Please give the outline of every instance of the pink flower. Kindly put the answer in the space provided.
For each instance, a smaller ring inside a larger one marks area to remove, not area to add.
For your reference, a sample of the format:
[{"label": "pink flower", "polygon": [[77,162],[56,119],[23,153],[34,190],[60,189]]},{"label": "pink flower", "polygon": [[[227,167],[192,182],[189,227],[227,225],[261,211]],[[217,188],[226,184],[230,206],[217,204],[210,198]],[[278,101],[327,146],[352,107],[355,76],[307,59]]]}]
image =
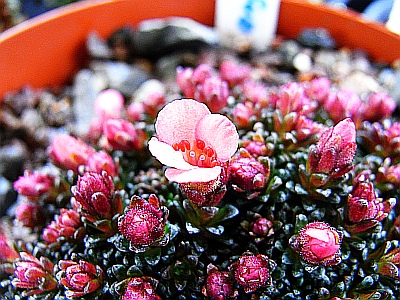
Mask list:
[{"label": "pink flower", "polygon": [[101,150],[97,152],[96,152],[89,156],[89,157],[86,164],[86,171],[90,172],[94,172],[101,173],[102,171],[106,171],[110,176],[116,176],[118,172],[113,160],[113,159],[110,154],[105,151]]},{"label": "pink flower", "polygon": [[114,212],[113,202],[114,198],[114,184],[111,177],[104,171],[99,174],[95,172],[85,172],[83,176],[78,176],[77,184],[70,189],[78,203],[79,202],[86,214],[94,218],[98,217],[105,219],[112,219]]},{"label": "pink flower", "polygon": [[102,119],[115,118],[121,118],[124,106],[124,100],[123,96],[119,91],[111,89],[103,91],[99,93],[95,100],[94,105],[94,109],[98,117]]},{"label": "pink flower", "polygon": [[337,230],[326,223],[322,222],[314,222],[308,224],[302,228],[297,236],[292,243],[293,249],[298,252],[303,260],[310,265],[318,265],[331,266],[340,263],[341,259],[340,252],[340,248],[343,236],[342,232]]},{"label": "pink flower", "polygon": [[246,79],[250,78],[252,69],[249,65],[235,62],[228,60],[224,60],[220,65],[220,70],[219,68],[221,78],[225,81],[228,82],[229,86],[232,87],[241,84]]},{"label": "pink flower", "polygon": [[219,114],[211,114],[206,105],[191,99],[174,100],[165,106],[159,113],[155,126],[157,136],[152,138],[148,144],[150,152],[164,165],[171,166],[166,170],[165,175],[168,180],[178,182],[182,190],[191,201],[198,206],[205,206],[216,205],[222,198],[226,191],[226,185],[228,178],[228,161],[236,151],[238,144],[238,134],[234,125],[228,118]]},{"label": "pink flower", "polygon": [[271,279],[269,269],[268,257],[264,255],[260,254],[255,255],[250,252],[245,252],[237,261],[233,263],[229,266],[229,270],[233,272],[234,277],[241,287],[244,289],[245,293],[251,293],[262,287],[270,284]]},{"label": "pink flower", "polygon": [[178,85],[182,92],[184,96],[190,98],[194,97],[194,94],[196,89],[197,83],[194,82],[192,78],[193,73],[193,69],[191,68],[186,68],[178,67],[177,69],[176,80]]},{"label": "pink flower", "polygon": [[203,294],[208,297],[214,300],[223,300],[236,297],[237,292],[234,288],[234,286],[229,272],[224,271],[220,271],[214,266],[210,264],[207,268],[207,272],[208,276],[206,280],[206,283],[203,289]]},{"label": "pink flower", "polygon": [[376,198],[375,190],[373,184],[364,178],[364,175],[356,178],[357,179],[353,187],[353,192],[348,197],[346,209],[346,228],[348,231],[356,233],[365,231],[378,225],[380,221],[386,218],[396,203],[396,199],[392,198],[384,201],[380,198]]},{"label": "pink flower", "polygon": [[104,274],[103,270],[99,266],[95,266],[86,261],[80,260],[79,262],[75,262],[70,260],[60,260],[58,264],[61,270],[57,274],[60,284],[64,286],[68,290],[66,290],[65,294],[68,299],[76,298],[96,291],[101,287]]},{"label": "pink flower", "polygon": [[158,198],[155,194],[150,195],[148,202],[138,196],[133,196],[130,204],[124,215],[120,217],[118,224],[119,231],[130,241],[131,248],[136,252],[140,252],[144,250],[149,246],[161,242],[162,245],[166,243],[164,229],[168,215],[168,210],[165,206],[160,207]]},{"label": "pink flower", "polygon": [[207,105],[211,112],[215,113],[219,111],[223,108],[227,106],[227,102],[229,95],[229,88],[227,83],[217,76],[213,76],[205,79],[203,83],[198,84],[193,97],[197,99],[201,102]]},{"label": "pink flower", "polygon": [[17,181],[14,182],[14,189],[20,194],[25,196],[29,198],[35,198],[39,197],[48,192],[49,192],[54,185],[54,180],[55,180],[54,176],[36,171],[34,172],[25,172],[24,175],[19,177]]},{"label": "pink flower", "polygon": [[197,182],[207,182],[216,179],[220,174],[222,170],[221,164],[228,161],[236,151],[238,144],[238,134],[234,125],[228,118],[219,114],[211,114],[206,105],[191,99],[184,99],[180,100],[176,100],[166,105],[159,113],[155,124],[156,132],[156,137],[151,138],[148,144],[150,152],[163,164],[171,167],[166,170],[165,175],[168,180],[180,183]]},{"label": "pink flower", "polygon": [[76,173],[78,173],[78,167],[86,164],[88,157],[95,152],[95,149],[90,146],[81,140],[67,134],[60,134],[55,137],[47,150],[49,156],[57,166],[74,171]]},{"label": "pink flower", "polygon": [[108,142],[114,150],[129,151],[138,150],[141,146],[137,134],[136,130],[133,124],[127,120],[119,119],[109,119],[104,122],[103,127],[103,132]]},{"label": "pink flower", "polygon": [[321,134],[323,132],[327,129],[325,125],[315,122],[312,120],[304,116],[300,116],[297,120],[294,130],[296,139],[298,143],[303,142],[307,142],[315,140],[311,138],[315,137],[318,138]]},{"label": "pink flower", "polygon": [[155,289],[158,282],[154,279],[149,277],[144,276],[142,277],[135,277],[131,279],[128,284],[124,294],[121,300],[161,300],[161,298],[155,293]]},{"label": "pink flower", "polygon": [[45,242],[48,244],[54,243],[58,241],[60,237],[70,238],[74,238],[77,233],[79,228],[83,226],[82,222],[81,222],[79,213],[77,211],[70,209],[64,209],[64,208],[60,210],[60,215],[55,215],[55,220],[50,223],[43,231],[42,236]]},{"label": "pink flower", "polygon": [[36,203],[30,202],[21,202],[17,207],[15,214],[15,216],[16,220],[22,224],[22,225],[30,228],[34,228],[41,225],[40,224],[44,221],[44,216],[40,206]]},{"label": "pink flower", "polygon": [[328,129],[322,133],[316,147],[310,149],[308,164],[309,171],[312,173],[322,173],[328,175],[332,178],[337,178],[350,171],[353,167],[352,161],[355,155],[356,149],[356,133],[355,126],[352,120],[348,118],[340,122],[336,125]]},{"label": "pink flower", "polygon": [[14,274],[16,278],[13,278],[12,285],[18,288],[27,289],[24,295],[28,296],[36,294],[40,294],[49,291],[54,290],[57,286],[57,282],[53,275],[53,271],[54,265],[46,258],[42,256],[40,260],[30,254],[24,252],[20,252],[20,258],[15,264],[15,270]]}]

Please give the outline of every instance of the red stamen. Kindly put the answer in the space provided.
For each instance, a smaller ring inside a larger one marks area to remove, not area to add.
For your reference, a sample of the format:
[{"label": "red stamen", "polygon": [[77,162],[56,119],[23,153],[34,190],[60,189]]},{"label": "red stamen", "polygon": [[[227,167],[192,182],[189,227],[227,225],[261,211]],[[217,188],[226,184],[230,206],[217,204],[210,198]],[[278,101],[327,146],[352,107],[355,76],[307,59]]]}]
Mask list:
[{"label": "red stamen", "polygon": [[198,149],[203,150],[205,147],[205,142],[202,140],[197,139],[196,141],[196,145]]}]

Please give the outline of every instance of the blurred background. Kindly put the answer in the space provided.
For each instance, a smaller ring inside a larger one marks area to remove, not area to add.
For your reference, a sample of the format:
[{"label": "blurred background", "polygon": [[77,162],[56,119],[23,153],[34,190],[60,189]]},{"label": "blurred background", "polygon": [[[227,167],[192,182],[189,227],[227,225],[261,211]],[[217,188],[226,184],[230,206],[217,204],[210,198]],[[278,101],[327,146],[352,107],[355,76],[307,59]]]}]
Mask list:
[{"label": "blurred background", "polygon": [[[84,0],[5,0],[0,0],[0,32],[1,32],[25,20],[36,16],[50,10],[70,3]],[[386,23],[396,0],[303,0],[308,2],[321,3],[334,7],[338,9],[349,9],[361,13],[363,17],[371,21]]]}]

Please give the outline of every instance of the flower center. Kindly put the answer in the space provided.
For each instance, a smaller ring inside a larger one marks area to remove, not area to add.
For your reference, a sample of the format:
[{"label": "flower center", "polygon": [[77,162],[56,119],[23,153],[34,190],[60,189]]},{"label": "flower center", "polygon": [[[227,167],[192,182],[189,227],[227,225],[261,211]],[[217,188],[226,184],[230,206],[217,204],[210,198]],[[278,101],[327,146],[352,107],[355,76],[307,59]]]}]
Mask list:
[{"label": "flower center", "polygon": [[177,151],[181,151],[185,160],[192,165],[202,167],[210,168],[221,164],[217,160],[217,156],[215,151],[211,146],[206,146],[204,140],[197,139],[192,146],[188,140],[183,140],[178,143],[173,144],[173,148]]}]

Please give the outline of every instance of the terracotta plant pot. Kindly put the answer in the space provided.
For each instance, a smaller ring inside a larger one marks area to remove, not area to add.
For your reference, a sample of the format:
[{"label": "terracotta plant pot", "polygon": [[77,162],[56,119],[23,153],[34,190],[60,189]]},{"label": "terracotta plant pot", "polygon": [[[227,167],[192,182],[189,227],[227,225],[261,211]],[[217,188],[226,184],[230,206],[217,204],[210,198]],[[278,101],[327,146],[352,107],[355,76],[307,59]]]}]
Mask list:
[{"label": "terracotta plant pot", "polygon": [[[73,77],[74,73],[83,66],[87,57],[85,49],[85,41],[90,31],[94,30],[102,37],[107,37],[115,30],[127,24],[136,24],[145,19],[172,16],[183,16],[191,18],[207,25],[214,25],[215,0],[191,1],[189,6],[187,0],[169,0],[159,1],[137,0],[117,0],[109,1],[89,0],[72,4],[49,12],[24,22],[0,34],[0,102],[6,92],[18,89],[27,84],[33,87],[58,86],[64,84]],[[365,50],[373,60],[386,63],[390,63],[400,57],[400,37],[386,29],[383,25],[362,20],[357,13],[339,10],[301,0],[282,0],[278,22],[277,33],[288,38],[295,38],[301,30],[307,27],[326,27],[337,41],[338,46],[346,46],[352,49],[357,48]]]}]

